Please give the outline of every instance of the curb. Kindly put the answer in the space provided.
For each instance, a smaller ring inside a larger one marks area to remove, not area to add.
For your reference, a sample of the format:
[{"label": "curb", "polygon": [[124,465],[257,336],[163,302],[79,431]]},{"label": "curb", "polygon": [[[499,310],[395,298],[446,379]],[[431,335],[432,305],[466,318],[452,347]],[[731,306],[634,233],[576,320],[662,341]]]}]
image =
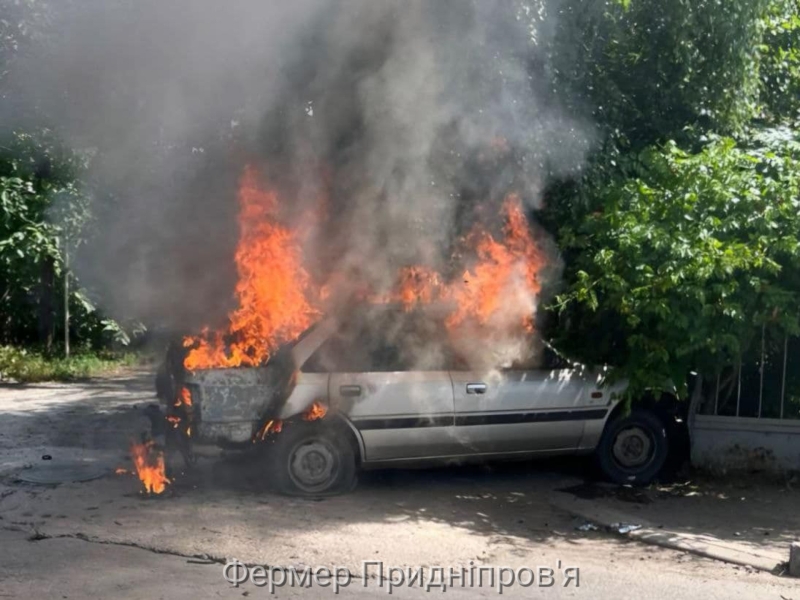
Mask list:
[{"label": "curb", "polygon": [[[596,524],[624,537],[644,543],[687,552],[700,556],[773,573],[781,573],[784,569],[787,558],[778,553],[753,547],[749,545],[725,541],[711,535],[690,533],[660,528],[637,517],[600,506],[593,502],[580,499],[566,493],[554,493],[549,500],[553,507],[565,511],[574,516]],[[618,534],[620,524],[635,524],[641,526],[627,533]]]}]

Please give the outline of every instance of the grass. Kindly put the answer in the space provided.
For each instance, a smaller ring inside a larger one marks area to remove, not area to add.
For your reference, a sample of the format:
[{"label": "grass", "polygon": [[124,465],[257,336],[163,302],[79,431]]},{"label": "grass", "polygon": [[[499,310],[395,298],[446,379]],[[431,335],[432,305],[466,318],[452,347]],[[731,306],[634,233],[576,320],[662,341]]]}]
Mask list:
[{"label": "grass", "polygon": [[140,361],[138,355],[131,353],[116,353],[108,352],[96,353],[80,352],[68,358],[47,355],[43,353],[10,346],[0,346],[0,380],[12,380],[23,383],[29,383],[49,381],[73,381],[112,373],[122,367],[137,365]]}]

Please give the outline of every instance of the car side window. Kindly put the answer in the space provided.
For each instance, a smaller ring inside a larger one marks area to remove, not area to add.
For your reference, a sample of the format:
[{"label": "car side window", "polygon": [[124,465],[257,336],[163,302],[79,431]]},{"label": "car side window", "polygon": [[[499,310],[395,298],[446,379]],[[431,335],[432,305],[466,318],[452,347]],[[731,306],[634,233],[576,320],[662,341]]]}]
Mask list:
[{"label": "car side window", "polygon": [[317,349],[306,361],[301,367],[301,372],[314,373],[323,373],[340,371],[343,366],[342,362],[343,354],[339,352],[341,344],[337,336],[334,335],[321,344]]},{"label": "car side window", "polygon": [[384,336],[388,336],[400,353],[399,360],[404,369],[410,371],[435,372],[453,370],[467,370],[466,363],[453,346],[451,338],[442,319],[434,317],[422,311],[406,311],[399,314],[395,322],[385,329]]},{"label": "car side window", "polygon": [[444,324],[417,313],[387,311],[368,318],[355,318],[325,341],[300,369],[304,372],[383,372],[469,370],[466,361],[452,348]]},{"label": "car side window", "polygon": [[301,368],[303,372],[319,373],[330,372],[387,372],[408,370],[408,365],[404,363],[397,347],[375,337],[366,335],[363,331],[353,336],[341,333],[335,334],[320,346]]}]

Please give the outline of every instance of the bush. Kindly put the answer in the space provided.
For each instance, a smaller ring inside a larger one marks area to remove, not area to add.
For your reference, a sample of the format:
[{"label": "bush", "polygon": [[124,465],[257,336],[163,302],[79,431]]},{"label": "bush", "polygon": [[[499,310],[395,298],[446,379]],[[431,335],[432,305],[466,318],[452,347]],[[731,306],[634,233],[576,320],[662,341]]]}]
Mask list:
[{"label": "bush", "polygon": [[132,353],[118,354],[79,354],[68,358],[48,356],[42,353],[9,346],[0,346],[0,380],[12,380],[25,383],[48,381],[73,381],[111,373],[125,366],[132,366],[138,362],[138,356]]},{"label": "bush", "polygon": [[614,180],[595,190],[599,207],[576,224],[565,225],[559,232],[560,247],[572,255],[567,270],[568,287],[556,302],[559,320],[555,333],[561,347],[584,361],[617,365],[619,375],[630,378],[632,393],[670,381],[681,387],[691,369],[714,373],[719,367],[733,363],[753,343],[759,344],[761,329],[766,324],[796,336],[800,328],[800,141],[793,132],[779,129],[756,132],[739,144],[730,139],[712,140],[698,153],[687,153],[672,143],[652,148],[629,160],[634,176]]}]

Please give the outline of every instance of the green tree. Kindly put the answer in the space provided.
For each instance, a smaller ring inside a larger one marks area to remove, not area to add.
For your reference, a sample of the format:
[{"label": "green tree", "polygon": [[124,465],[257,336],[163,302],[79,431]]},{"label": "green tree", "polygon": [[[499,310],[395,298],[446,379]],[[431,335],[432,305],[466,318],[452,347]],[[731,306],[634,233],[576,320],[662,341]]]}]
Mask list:
[{"label": "green tree", "polygon": [[596,191],[596,209],[577,225],[563,226],[558,238],[570,257],[570,284],[556,302],[560,317],[555,332],[561,344],[590,362],[618,365],[618,375],[632,380],[631,394],[639,394],[648,386],[660,387],[669,380],[681,386],[692,368],[710,372],[733,361],[766,322],[774,322],[793,334],[800,331],[800,145],[796,134],[786,129],[756,133],[749,144],[738,144],[728,137],[710,141],[699,153],[689,154],[673,143],[649,148],[629,160],[630,177],[617,177]]},{"label": "green tree", "polygon": [[800,0],[777,0],[771,4],[768,14],[763,21],[763,41],[760,47],[760,69],[762,118],[772,122],[787,121],[797,124],[800,120]]},{"label": "green tree", "polygon": [[18,53],[40,32],[42,27],[47,21],[48,5],[40,0],[0,0],[0,83],[4,79]]},{"label": "green tree", "polygon": [[[84,228],[90,217],[89,199],[80,187],[79,178],[86,165],[86,157],[63,147],[48,130],[35,134],[15,134],[0,150],[0,313],[3,317],[0,327],[0,340],[7,343],[28,343],[37,341],[48,350],[52,347],[59,324],[56,317],[64,309],[59,292],[63,287],[65,272],[65,244],[75,247],[81,242]],[[94,310],[80,292],[74,292],[72,298],[77,303],[76,314],[85,314]]]},{"label": "green tree", "polygon": [[[797,0],[698,0],[622,0],[606,2],[567,1],[561,5],[556,32],[549,44],[558,97],[576,111],[589,111],[600,127],[601,139],[581,179],[556,183],[547,192],[547,210],[540,216],[544,225],[555,234],[566,264],[563,292],[555,303],[551,332],[560,344],[588,362],[618,365],[617,374],[631,379],[633,396],[670,380],[682,386],[690,369],[712,372],[744,353],[765,322],[796,334],[800,272],[798,268],[798,148],[796,128],[800,103],[797,48],[800,17]],[[577,30],[579,43],[569,45]]]},{"label": "green tree", "polygon": [[770,0],[564,0],[549,8],[556,28],[547,45],[552,76],[560,101],[578,111],[588,111],[596,122],[620,145],[638,150],[647,145],[669,139],[684,139],[687,127],[711,128],[727,134],[741,130],[756,112],[759,90],[759,47],[762,37],[762,21],[770,6]]}]

